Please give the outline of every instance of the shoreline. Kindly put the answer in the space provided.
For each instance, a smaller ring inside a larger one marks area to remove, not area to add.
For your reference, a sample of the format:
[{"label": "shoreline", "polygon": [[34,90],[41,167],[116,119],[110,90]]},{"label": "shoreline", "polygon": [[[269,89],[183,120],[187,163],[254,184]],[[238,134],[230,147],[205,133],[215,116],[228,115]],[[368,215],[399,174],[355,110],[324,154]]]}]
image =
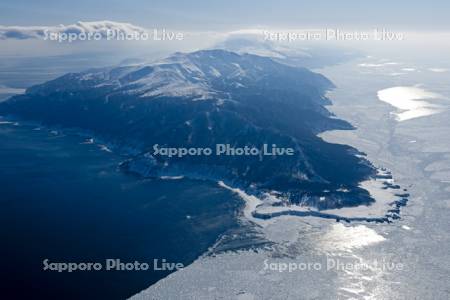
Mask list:
[{"label": "shoreline", "polygon": [[[370,297],[379,299],[404,295],[425,297],[430,289],[434,289],[433,295],[444,295],[445,283],[438,281],[424,281],[423,278],[434,278],[450,274],[448,269],[436,275],[430,267],[449,255],[446,247],[441,248],[442,241],[430,239],[430,235],[443,235],[449,224],[445,208],[450,208],[450,200],[439,203],[437,199],[446,195],[437,191],[437,187],[428,176],[434,175],[438,179],[443,178],[442,169],[447,169],[441,164],[434,164],[432,158],[450,160],[450,156],[433,153],[447,150],[449,144],[438,140],[425,141],[430,135],[426,129],[441,125],[445,121],[444,114],[399,123],[392,118],[393,107],[376,99],[376,92],[388,84],[396,86],[404,83],[390,83],[391,77],[362,78],[353,70],[359,61],[353,61],[344,65],[327,68],[323,74],[332,80],[341,79],[335,83],[338,87],[332,93],[333,104],[328,108],[338,117],[354,124],[357,130],[349,131],[329,131],[319,136],[330,142],[347,144],[367,154],[368,160],[391,171],[396,182],[388,180],[387,187],[394,187],[393,191],[398,194],[407,193],[410,200],[407,206],[403,208],[401,218],[393,223],[338,223],[328,219],[285,215],[265,221],[267,225],[259,228],[263,236],[276,245],[256,251],[231,251],[199,259],[180,272],[176,272],[132,297],[137,300],[180,296],[189,299],[229,297],[237,299],[241,296],[250,299],[277,299],[286,294],[293,298],[355,298]],[[381,270],[376,269],[369,273],[355,272],[338,273],[305,272],[283,273],[263,271],[264,261],[299,262],[314,262],[317,258],[317,251],[321,257],[338,257],[345,260],[352,256],[360,260],[389,258],[404,265],[403,271],[385,273]],[[440,126],[438,131],[442,140],[448,127]],[[365,82],[358,90],[354,90],[354,83]],[[418,132],[407,130],[409,126],[420,129],[427,128]],[[420,172],[427,165],[431,175]],[[450,188],[442,183],[438,186],[447,192]],[[397,185],[407,187],[407,192],[397,188]],[[424,159],[428,153],[432,154],[430,159]],[[354,102],[359,100],[360,104],[355,106]],[[365,234],[359,236],[358,231]]]}]

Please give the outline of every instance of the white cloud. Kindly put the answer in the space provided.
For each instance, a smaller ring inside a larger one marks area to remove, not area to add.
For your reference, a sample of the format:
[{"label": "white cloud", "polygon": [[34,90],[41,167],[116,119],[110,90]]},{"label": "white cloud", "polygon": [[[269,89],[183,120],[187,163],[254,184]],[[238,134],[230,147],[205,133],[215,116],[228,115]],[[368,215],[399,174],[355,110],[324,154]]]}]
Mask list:
[{"label": "white cloud", "polygon": [[21,94],[25,92],[25,90],[20,88],[15,88],[9,87],[2,85],[0,85],[0,94]]},{"label": "white cloud", "polygon": [[142,33],[147,30],[143,28],[129,23],[124,23],[109,21],[97,21],[93,22],[77,22],[76,24],[52,26],[0,26],[0,39],[6,40],[7,39],[45,39],[46,35],[51,33],[56,34],[68,34],[73,33],[77,34],[82,33],[100,34],[103,38],[106,36],[108,31],[118,31],[125,34]]},{"label": "white cloud", "polygon": [[441,73],[447,72],[449,70],[445,68],[429,68],[428,70],[432,72]]}]

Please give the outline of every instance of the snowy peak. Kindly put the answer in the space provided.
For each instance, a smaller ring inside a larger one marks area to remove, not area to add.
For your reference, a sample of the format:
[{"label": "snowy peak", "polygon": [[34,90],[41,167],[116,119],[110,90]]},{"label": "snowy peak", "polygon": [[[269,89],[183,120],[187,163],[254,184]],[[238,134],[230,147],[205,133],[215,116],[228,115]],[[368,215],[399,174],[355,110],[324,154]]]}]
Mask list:
[{"label": "snowy peak", "polygon": [[150,99],[164,97],[181,97],[196,100],[221,99],[226,98],[230,89],[242,89],[259,86],[266,86],[270,85],[274,88],[286,89],[286,87],[301,90],[304,85],[330,87],[331,83],[322,76],[301,68],[295,68],[280,64],[269,58],[248,54],[241,55],[224,50],[204,50],[191,53],[176,53],[169,57],[155,62],[129,66],[122,66],[90,70],[79,73],[71,73],[44,84],[30,88],[26,93],[45,95],[52,93],[65,91],[69,92],[90,89],[103,89],[109,93],[133,95],[143,99]]},{"label": "snowy peak", "polygon": [[[241,55],[223,50],[208,50],[189,53],[177,53],[163,60],[133,66],[118,66],[69,74],[27,90],[26,94],[16,96],[0,104],[0,114],[13,115],[69,128],[79,128],[90,131],[124,149],[133,149],[133,153],[140,153],[122,165],[124,170],[148,176],[180,176],[191,175],[197,178],[234,182],[240,186],[265,191],[278,191],[293,202],[325,208],[333,208],[371,202],[370,195],[359,187],[359,182],[373,173],[372,167],[361,158],[352,154],[352,149],[339,145],[328,144],[315,135],[320,132],[331,129],[350,129],[350,124],[332,117],[323,105],[327,103],[323,92],[332,85],[326,78],[303,68],[291,67],[277,62],[269,58],[246,54]],[[218,144],[228,144],[238,148],[249,146],[259,149],[265,144],[295,149],[295,155],[272,156],[264,158],[253,156],[194,156],[186,158],[151,156],[154,144],[177,148],[183,147],[196,148],[214,147]],[[338,194],[324,202],[324,190],[332,191],[343,187],[347,188],[353,197]]]}]

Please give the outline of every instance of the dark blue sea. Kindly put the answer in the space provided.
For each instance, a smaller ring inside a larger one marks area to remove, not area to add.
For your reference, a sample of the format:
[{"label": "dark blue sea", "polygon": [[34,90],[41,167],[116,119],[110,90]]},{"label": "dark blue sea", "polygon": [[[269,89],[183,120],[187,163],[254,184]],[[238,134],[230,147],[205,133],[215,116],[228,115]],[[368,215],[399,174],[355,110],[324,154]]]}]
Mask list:
[{"label": "dark blue sea", "polygon": [[31,297],[36,299],[123,299],[136,293],[168,275],[169,271],[77,271],[72,273],[43,270],[43,260],[48,258],[50,262],[103,262],[108,258],[119,259],[124,262],[146,262],[150,264],[156,259],[187,265],[204,253],[217,239],[220,235],[238,226],[236,214],[242,202],[232,194],[213,183],[183,179],[174,180],[144,179],[120,172],[118,165],[125,158],[116,154],[102,150],[98,144],[84,144],[85,138],[77,135],[68,135],[29,125],[0,124],[0,231],[1,247],[2,299]]}]

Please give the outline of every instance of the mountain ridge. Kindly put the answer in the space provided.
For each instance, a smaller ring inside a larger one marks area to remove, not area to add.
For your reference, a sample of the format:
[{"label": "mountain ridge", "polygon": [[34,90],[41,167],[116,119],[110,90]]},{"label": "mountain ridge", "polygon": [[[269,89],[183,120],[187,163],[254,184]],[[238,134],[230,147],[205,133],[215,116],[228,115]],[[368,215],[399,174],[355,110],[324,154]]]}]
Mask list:
[{"label": "mountain ridge", "polygon": [[[334,86],[327,78],[303,68],[293,67],[278,63],[269,58],[248,54],[241,55],[223,50],[204,50],[190,53],[177,53],[164,60],[148,64],[105,68],[67,74],[49,82],[29,88],[24,95],[14,97],[0,105],[0,113],[18,115],[24,118],[40,121],[45,124],[79,128],[91,131],[119,147],[135,148],[139,154],[128,159],[122,166],[123,170],[133,171],[145,176],[188,175],[234,183],[245,189],[251,188],[260,191],[275,191],[290,202],[323,208],[331,208],[373,203],[369,193],[358,186],[359,182],[375,174],[375,169],[367,160],[354,154],[360,153],[355,149],[344,145],[330,144],[317,137],[317,133],[332,129],[353,129],[351,125],[332,116],[324,106],[330,102],[323,94]],[[295,155],[265,158],[261,161],[258,157],[188,157],[180,158],[154,157],[151,153],[152,146],[157,144],[169,147],[207,147],[218,143],[229,144],[236,147],[253,146],[259,148],[264,144],[295,148]],[[328,196],[327,201],[321,200],[324,196]]]}]

